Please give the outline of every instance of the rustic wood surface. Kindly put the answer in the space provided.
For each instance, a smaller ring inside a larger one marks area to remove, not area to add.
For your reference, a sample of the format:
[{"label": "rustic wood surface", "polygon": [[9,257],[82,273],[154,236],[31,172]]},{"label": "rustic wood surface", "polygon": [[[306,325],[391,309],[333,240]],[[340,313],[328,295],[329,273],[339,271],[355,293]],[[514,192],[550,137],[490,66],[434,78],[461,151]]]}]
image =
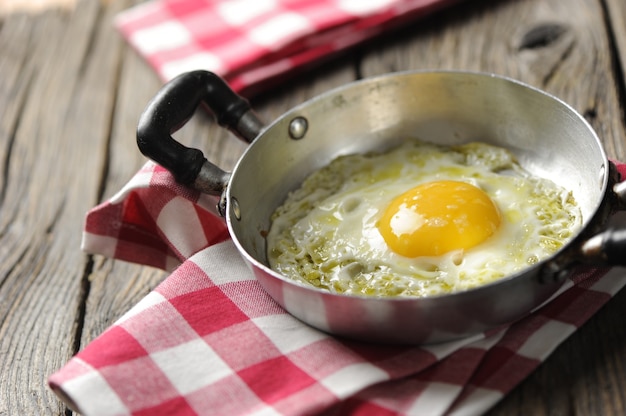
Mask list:
[{"label": "rustic wood surface", "polygon": [[[0,11],[0,415],[72,414],[45,385],[47,377],[142,298],[166,276],[163,272],[96,256],[88,256],[79,251],[83,216],[89,209],[118,190],[145,161],[133,144],[137,117],[161,83],[150,68],[132,51],[112,28],[112,16],[133,4],[133,0],[89,0],[67,1],[15,0]],[[626,4],[625,0],[474,0],[454,7],[364,45],[308,74],[305,81],[296,78],[252,101],[256,109],[267,121],[314,95],[357,78],[404,69],[460,69],[488,71],[511,76],[555,94],[583,113],[600,135],[610,157],[626,161],[626,136],[623,104],[626,92]],[[626,415],[626,291],[621,292],[552,354],[545,363],[489,412],[494,415]],[[246,146],[215,126],[209,116],[200,113],[178,136],[184,142],[204,148],[209,158],[230,169]]]}]

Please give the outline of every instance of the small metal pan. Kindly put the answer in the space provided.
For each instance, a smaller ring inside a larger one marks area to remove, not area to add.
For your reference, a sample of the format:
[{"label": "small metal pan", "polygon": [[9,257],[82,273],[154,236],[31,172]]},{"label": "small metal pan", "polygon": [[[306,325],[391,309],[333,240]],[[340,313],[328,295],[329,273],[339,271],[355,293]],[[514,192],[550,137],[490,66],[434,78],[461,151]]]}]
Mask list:
[{"label": "small metal pan", "polygon": [[[206,71],[195,71],[184,74],[165,85],[148,105],[140,119],[137,138],[140,150],[147,156],[171,171],[179,182],[204,192],[221,196],[219,207],[237,247],[266,291],[290,313],[310,325],[335,335],[372,342],[413,344],[439,342],[466,336],[517,320],[551,297],[573,269],[581,264],[622,265],[626,264],[626,230],[605,228],[611,214],[626,207],[626,187],[621,184],[614,165],[609,161],[595,132],[575,110],[555,97],[514,80],[490,74],[461,72],[420,72],[396,73],[351,83],[312,99],[292,109],[267,126],[260,122],[246,100],[232,92],[220,78]],[[460,144],[472,141],[480,141],[507,148],[514,153],[522,166],[535,175],[548,178],[573,192],[583,214],[583,230],[552,257],[493,283],[462,292],[427,298],[376,298],[335,294],[295,282],[269,269],[266,257],[266,236],[272,212],[308,175],[340,155],[387,149],[408,138],[443,144]],[[215,115],[219,123],[250,144],[232,172],[226,172],[206,160],[200,150],[187,148],[170,136],[187,121],[199,105],[206,105]]]}]

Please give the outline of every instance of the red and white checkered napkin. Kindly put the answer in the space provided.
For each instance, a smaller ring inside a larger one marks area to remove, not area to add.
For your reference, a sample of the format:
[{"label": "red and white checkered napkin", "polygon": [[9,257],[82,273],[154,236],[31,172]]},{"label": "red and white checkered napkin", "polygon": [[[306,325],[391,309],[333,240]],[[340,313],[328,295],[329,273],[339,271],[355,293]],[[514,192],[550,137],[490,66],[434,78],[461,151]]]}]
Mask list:
[{"label": "red and white checkered napkin", "polygon": [[116,18],[116,26],[127,40],[154,68],[163,80],[169,80],[182,73],[198,69],[209,70],[223,77],[235,91],[253,93],[267,88],[283,75],[319,62],[374,36],[421,17],[439,8],[459,0],[153,0],[123,12]]},{"label": "red and white checkered napkin", "polygon": [[371,345],[338,339],[305,325],[281,309],[261,288],[228,237],[224,222],[212,213],[216,200],[177,185],[167,171],[149,162],[117,196],[88,213],[83,248],[113,257],[166,268],[181,265],[152,292],[49,379],[50,387],[73,408],[86,415],[186,415],[191,414],[236,415],[246,414],[293,415],[322,413],[332,415],[361,414],[472,415],[484,412],[536,368],[564,339],[576,330],[626,283],[624,270],[589,269],[574,276],[556,297],[526,318],[506,328],[456,342],[419,347]]}]

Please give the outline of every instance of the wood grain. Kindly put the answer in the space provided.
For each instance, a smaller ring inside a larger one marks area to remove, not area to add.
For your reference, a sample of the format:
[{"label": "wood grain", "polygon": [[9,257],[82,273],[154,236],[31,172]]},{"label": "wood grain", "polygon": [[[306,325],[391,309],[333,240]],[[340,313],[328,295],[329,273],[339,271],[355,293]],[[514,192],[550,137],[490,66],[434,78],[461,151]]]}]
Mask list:
[{"label": "wood grain", "polygon": [[[76,331],[76,313],[82,301],[81,283],[85,257],[74,249],[80,242],[81,223],[77,221],[95,200],[93,190],[97,189],[100,179],[94,170],[97,156],[88,140],[75,140],[81,137],[75,134],[74,113],[79,110],[77,81],[81,79],[81,69],[89,38],[84,37],[85,26],[95,22],[97,3],[82,3],[76,20],[69,12],[51,11],[35,16],[20,16],[3,22],[0,44],[11,44],[14,54],[3,54],[3,66],[10,67],[15,77],[3,99],[2,108],[17,108],[8,124],[12,128],[3,131],[0,140],[6,156],[3,161],[2,239],[3,261],[0,267],[2,298],[0,337],[2,395],[0,399],[0,414],[61,414],[66,408],[45,387],[47,376],[73,353],[73,341]],[[106,135],[96,123],[89,127],[89,135]]]},{"label": "wood grain", "polygon": [[[166,276],[165,272],[83,253],[79,250],[84,213],[115,193],[146,160],[138,153],[134,139],[137,120],[143,108],[162,83],[114,30],[111,22],[116,13],[131,6],[135,0],[81,0],[70,6],[11,12],[0,17],[0,267],[0,415],[61,414],[72,413],[46,388],[46,378],[148,293]],[[556,95],[584,114],[599,134],[610,156],[626,161],[626,141],[623,112],[626,54],[626,6],[622,0],[505,0],[495,1],[478,0],[461,4],[380,38],[251,100],[261,117],[269,122],[288,109],[324,91],[362,77],[406,69],[458,69],[493,72],[514,77]],[[554,352],[544,364],[489,413],[495,415],[533,414],[566,415],[624,415],[626,404],[626,334],[622,325],[626,310],[626,293],[622,292]],[[230,171],[246,146],[216,125],[208,114],[199,113],[176,136],[184,143],[202,148],[209,159]]]},{"label": "wood grain", "polygon": [[605,0],[606,8],[605,12],[607,23],[607,29],[612,40],[615,50],[613,57],[617,66],[616,70],[621,74],[622,78],[621,93],[624,94],[624,90],[626,83],[626,72],[623,71],[626,67],[626,11],[621,0]]}]

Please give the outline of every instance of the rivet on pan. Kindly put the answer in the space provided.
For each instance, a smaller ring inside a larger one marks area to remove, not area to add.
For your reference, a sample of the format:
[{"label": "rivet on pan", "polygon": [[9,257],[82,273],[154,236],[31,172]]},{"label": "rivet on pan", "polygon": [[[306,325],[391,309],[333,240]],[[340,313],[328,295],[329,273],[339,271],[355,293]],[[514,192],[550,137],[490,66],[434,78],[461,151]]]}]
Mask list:
[{"label": "rivet on pan", "polygon": [[232,211],[234,215],[237,220],[241,220],[241,212],[239,204],[237,199],[233,197],[232,197],[230,202],[231,202],[230,206],[231,204]]},{"label": "rivet on pan", "polygon": [[304,138],[308,129],[308,122],[306,118],[300,116],[295,118],[290,122],[289,127],[289,134],[292,139],[297,140]]}]

